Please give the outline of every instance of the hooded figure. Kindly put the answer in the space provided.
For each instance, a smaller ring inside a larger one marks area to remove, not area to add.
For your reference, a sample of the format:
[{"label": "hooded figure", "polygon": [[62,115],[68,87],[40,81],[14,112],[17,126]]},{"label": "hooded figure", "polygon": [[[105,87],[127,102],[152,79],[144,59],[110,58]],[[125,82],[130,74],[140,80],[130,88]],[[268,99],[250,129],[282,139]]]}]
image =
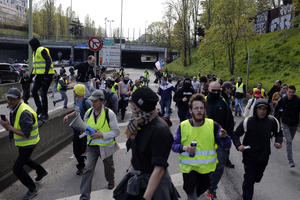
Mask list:
[{"label": "hooded figure", "polygon": [[[244,176],[243,189],[243,200],[251,200],[253,196],[254,188],[254,184],[260,182],[263,176],[264,171],[268,163],[269,157],[271,153],[270,142],[272,137],[275,136],[275,141],[274,146],[277,148],[281,148],[282,138],[282,131],[279,123],[277,119],[270,115],[271,108],[266,99],[257,99],[254,107],[253,116],[245,118],[239,125],[232,136],[233,142],[237,149],[243,153],[243,160],[245,172]],[[242,144],[240,141],[240,137],[244,135],[245,134]]]},{"label": "hooded figure", "polygon": [[33,37],[29,42],[30,45],[33,51],[36,52],[37,48],[41,46],[40,43],[40,42],[37,38]]}]

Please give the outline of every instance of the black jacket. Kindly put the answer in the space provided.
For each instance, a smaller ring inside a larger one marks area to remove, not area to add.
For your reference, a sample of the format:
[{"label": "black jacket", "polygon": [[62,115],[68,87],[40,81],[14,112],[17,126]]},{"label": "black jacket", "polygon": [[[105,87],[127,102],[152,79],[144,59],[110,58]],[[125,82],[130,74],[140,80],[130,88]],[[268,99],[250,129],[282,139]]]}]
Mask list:
[{"label": "black jacket", "polygon": [[93,69],[89,64],[88,62],[83,62],[85,63],[81,63],[73,68],[76,70],[78,70],[77,75],[76,81],[79,82],[88,82],[90,77],[93,78],[95,77],[93,70]]},{"label": "black jacket", "polygon": [[[282,131],[279,124],[278,120],[274,117],[269,115],[271,111],[271,108],[267,101],[263,99],[258,99],[256,102],[253,113],[253,116],[247,118],[241,122],[235,131],[232,137],[233,142],[237,149],[241,145],[240,138],[242,136],[245,134],[242,144],[245,146],[250,146],[251,148],[244,151],[243,154],[243,162],[246,163],[252,162],[251,163],[268,164],[269,155],[271,154],[270,143],[271,145],[271,139],[274,134],[276,143],[282,143]],[[264,104],[268,106],[268,113],[264,119],[259,119],[257,116],[257,104]],[[244,121],[246,120],[245,124],[246,130],[244,128]]]},{"label": "black jacket", "polygon": [[284,97],[279,100],[277,105],[275,108],[275,116],[278,120],[282,119],[282,122],[288,125],[289,126],[297,126],[299,122],[300,104],[300,100],[297,96],[295,94],[291,100],[288,100],[287,96]]},{"label": "black jacket", "polygon": [[234,126],[234,121],[231,110],[226,101],[226,100],[221,97],[216,100],[212,99],[210,95],[210,93],[207,97],[206,109],[206,113],[207,117],[212,119],[220,124],[222,128],[226,130],[230,136],[233,132]]},{"label": "black jacket", "polygon": [[280,87],[278,87],[275,85],[273,85],[273,86],[269,92],[267,93],[268,97],[268,101],[269,103],[273,101],[272,100],[273,94],[280,91]]},{"label": "black jacket", "polygon": [[[190,87],[184,88],[186,87],[182,87],[177,90],[174,95],[173,99],[176,103],[176,104],[178,107],[178,109],[189,109],[188,103],[190,98],[195,92],[191,84]],[[187,99],[187,101],[183,102],[182,100],[185,96]]]}]

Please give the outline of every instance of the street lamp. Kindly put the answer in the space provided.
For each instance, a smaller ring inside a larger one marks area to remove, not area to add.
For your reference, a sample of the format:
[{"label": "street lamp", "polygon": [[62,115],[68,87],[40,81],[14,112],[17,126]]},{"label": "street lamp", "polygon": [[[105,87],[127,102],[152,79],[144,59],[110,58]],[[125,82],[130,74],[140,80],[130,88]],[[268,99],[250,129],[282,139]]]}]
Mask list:
[{"label": "street lamp", "polygon": [[122,44],[122,24],[123,10],[123,0],[121,0],[121,17],[120,32],[120,68],[122,65],[122,46],[121,48]]},{"label": "street lamp", "polygon": [[[33,34],[32,31],[32,0],[29,0],[29,8],[28,13],[29,11],[28,26],[28,39],[31,40]],[[28,45],[28,54],[29,66],[29,70],[30,74],[33,68],[32,59],[32,50],[29,44]]]},{"label": "street lamp", "polygon": [[115,21],[113,20],[107,20],[110,24],[110,34],[112,38],[113,36],[111,27],[111,23]]},{"label": "street lamp", "polygon": [[105,17],[104,21],[105,19],[105,37],[107,37],[107,20],[108,22],[107,17]]}]

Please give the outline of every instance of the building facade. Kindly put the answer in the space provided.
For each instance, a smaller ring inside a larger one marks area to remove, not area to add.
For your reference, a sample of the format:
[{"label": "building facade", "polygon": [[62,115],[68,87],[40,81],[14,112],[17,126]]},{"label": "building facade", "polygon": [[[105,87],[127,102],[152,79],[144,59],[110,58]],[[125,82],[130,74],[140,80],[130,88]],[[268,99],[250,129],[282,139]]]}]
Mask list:
[{"label": "building facade", "polygon": [[4,23],[13,24],[21,24],[26,22],[26,13],[28,5],[28,1],[26,0],[0,0],[0,22]]}]

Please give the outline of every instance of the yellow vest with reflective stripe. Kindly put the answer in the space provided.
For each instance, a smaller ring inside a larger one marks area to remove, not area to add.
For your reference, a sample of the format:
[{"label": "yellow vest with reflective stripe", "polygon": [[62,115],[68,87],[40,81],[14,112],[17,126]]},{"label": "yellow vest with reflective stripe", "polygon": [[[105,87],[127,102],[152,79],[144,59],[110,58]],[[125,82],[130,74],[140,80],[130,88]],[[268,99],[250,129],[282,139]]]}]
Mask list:
[{"label": "yellow vest with reflective stripe", "polygon": [[63,77],[61,77],[58,82],[57,89],[58,91],[61,90],[62,86],[60,83],[61,80],[65,82],[67,85],[68,83],[68,81],[63,79]]},{"label": "yellow vest with reflective stripe", "polygon": [[[104,133],[108,132],[111,130],[109,126],[108,122],[105,115],[106,115],[104,107],[103,106],[100,117],[98,118],[97,123],[95,123],[93,111],[91,114],[86,124],[99,132]],[[88,133],[87,138],[87,144],[94,146],[108,146],[114,144],[115,144],[115,141],[113,137],[113,139],[103,140],[102,138],[92,139]],[[92,108],[91,108],[86,112],[90,113]]]},{"label": "yellow vest with reflective stripe", "polygon": [[25,146],[34,145],[38,143],[40,139],[39,137],[38,124],[37,115],[35,111],[30,107],[26,104],[22,102],[19,107],[17,111],[15,120],[14,124],[14,128],[15,128],[18,130],[22,131],[19,123],[22,112],[26,110],[33,114],[35,121],[35,122],[33,125],[33,129],[30,133],[30,135],[28,138],[20,136],[16,134],[14,134],[15,146]]},{"label": "yellow vest with reflective stripe", "polygon": [[180,153],[179,158],[179,165],[181,173],[188,173],[193,170],[201,174],[206,174],[215,171],[217,163],[217,154],[215,150],[214,124],[214,120],[205,117],[205,121],[203,125],[199,127],[192,127],[188,119],[180,123],[181,135],[181,143],[184,147],[190,145],[191,141],[196,141],[197,143],[195,155],[194,157],[190,157],[188,152],[184,152]]},{"label": "yellow vest with reflective stripe", "polygon": [[145,73],[144,71],[143,75],[147,81],[148,80],[150,79],[150,74],[149,73]]},{"label": "yellow vest with reflective stripe", "polygon": [[135,84],[132,91],[133,92],[137,89],[141,87],[141,85],[138,86],[138,88]]},{"label": "yellow vest with reflective stripe", "polygon": [[236,85],[236,93],[244,93],[243,88],[243,83],[239,84],[241,85],[239,87],[237,82]]},{"label": "yellow vest with reflective stripe", "polygon": [[52,60],[48,49],[44,47],[38,47],[38,48],[34,54],[33,52],[33,74],[45,74],[46,62],[42,55],[42,51],[45,49],[47,52],[51,60],[51,65],[48,74],[52,74],[56,73],[54,72]]}]

